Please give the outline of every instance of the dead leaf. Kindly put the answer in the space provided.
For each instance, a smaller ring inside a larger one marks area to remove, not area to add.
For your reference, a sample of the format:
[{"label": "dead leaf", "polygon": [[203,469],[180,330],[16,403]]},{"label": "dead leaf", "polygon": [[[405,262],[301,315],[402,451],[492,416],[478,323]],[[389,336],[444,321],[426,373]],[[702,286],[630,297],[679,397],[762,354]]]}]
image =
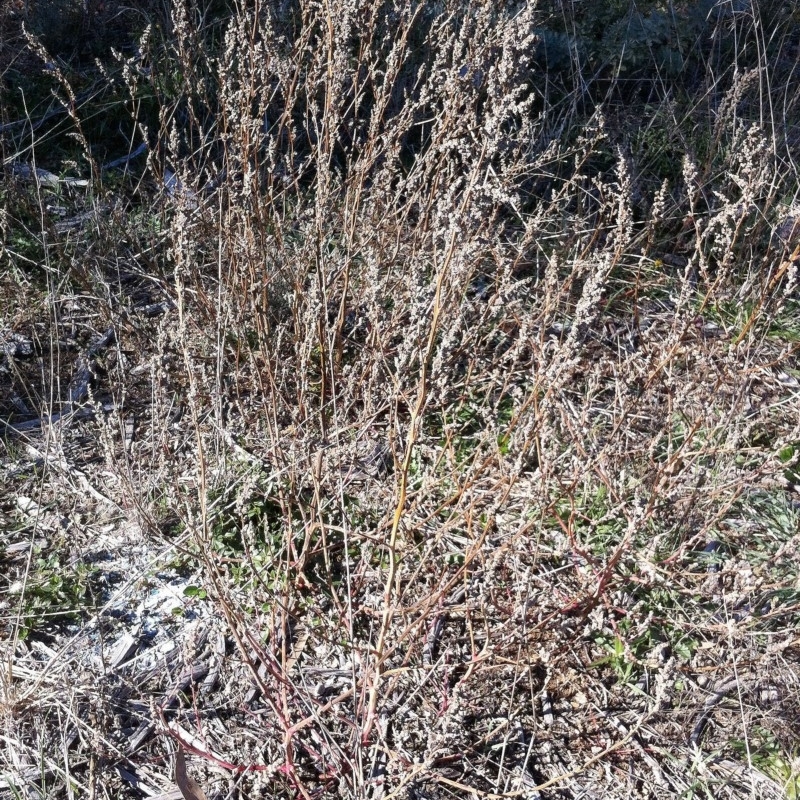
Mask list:
[{"label": "dead leaf", "polygon": [[187,774],[185,758],[183,748],[179,745],[176,755],[175,770],[175,780],[183,796],[184,800],[207,800],[206,795],[194,779]]}]

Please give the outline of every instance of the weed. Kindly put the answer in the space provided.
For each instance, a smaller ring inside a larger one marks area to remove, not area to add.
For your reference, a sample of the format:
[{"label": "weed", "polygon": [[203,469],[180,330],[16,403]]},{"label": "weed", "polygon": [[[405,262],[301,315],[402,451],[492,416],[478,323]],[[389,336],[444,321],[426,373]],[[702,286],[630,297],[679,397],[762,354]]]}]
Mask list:
[{"label": "weed", "polygon": [[73,566],[63,563],[57,552],[40,553],[33,558],[30,568],[30,576],[27,581],[18,580],[10,585],[7,590],[11,598],[18,597],[19,636],[22,640],[35,633],[45,633],[52,630],[65,621],[78,621],[93,604],[91,593],[92,579],[95,570],[91,566],[80,564]]},{"label": "weed", "polygon": [[[305,2],[76,3],[44,1],[27,40],[18,17],[0,12],[0,81],[23,79],[24,98],[3,89],[2,291],[0,402],[6,433],[0,445],[3,514],[34,495],[46,511],[27,522],[33,540],[50,542],[21,562],[17,531],[4,531],[5,613],[11,635],[2,646],[3,772],[30,777],[50,794],[161,792],[166,737],[176,741],[207,795],[230,793],[205,762],[234,775],[240,796],[315,797],[459,793],[502,797],[530,793],[745,797],[754,785],[794,791],[793,710],[779,700],[797,688],[797,510],[789,494],[798,477],[796,306],[797,89],[793,76],[797,20],[776,2],[743,11],[735,4],[510,4]],[[184,578],[153,630],[146,592],[167,565]],[[108,550],[135,573],[112,582],[80,555]],[[71,543],[50,543],[52,507],[79,521]],[[779,687],[767,711],[756,687],[766,675]],[[719,753],[745,777],[725,783]],[[32,181],[38,166],[59,178]],[[91,348],[110,329],[101,356]]]}]

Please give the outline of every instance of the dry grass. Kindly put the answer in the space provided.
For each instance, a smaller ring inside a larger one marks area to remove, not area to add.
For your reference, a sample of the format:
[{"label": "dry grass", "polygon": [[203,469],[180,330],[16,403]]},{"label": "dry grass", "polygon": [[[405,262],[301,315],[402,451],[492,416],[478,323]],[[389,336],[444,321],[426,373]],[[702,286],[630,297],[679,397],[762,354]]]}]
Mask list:
[{"label": "dry grass", "polygon": [[[800,447],[797,346],[797,97],[790,80],[797,25],[778,16],[769,31],[737,15],[713,15],[706,73],[687,100],[649,98],[577,62],[556,81],[539,63],[544,10],[482,10],[457,4],[380,4],[269,4],[256,13],[239,6],[225,25],[192,5],[172,8],[169,26],[146,28],[136,52],[122,52],[104,68],[128,114],[129,153],[145,141],[148,155],[105,169],[68,66],[51,63],[48,75],[78,147],[62,172],[87,176],[87,189],[33,180],[11,163],[55,168],[44,127],[5,125],[2,315],[2,609],[0,797],[176,797],[173,763],[178,747],[206,797],[634,797],[796,797],[798,776],[798,505],[792,490]],[[719,62],[736,25],[741,69]]]}]

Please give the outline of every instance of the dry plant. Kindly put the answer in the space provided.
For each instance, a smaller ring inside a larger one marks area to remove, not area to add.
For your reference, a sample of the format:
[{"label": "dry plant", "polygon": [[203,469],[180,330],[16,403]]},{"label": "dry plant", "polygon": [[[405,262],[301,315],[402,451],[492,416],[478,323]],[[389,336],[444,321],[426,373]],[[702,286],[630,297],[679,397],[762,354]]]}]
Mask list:
[{"label": "dry plant", "polygon": [[[721,68],[713,48],[692,102],[639,100],[606,72],[589,77],[576,52],[569,89],[550,84],[540,56],[547,13],[533,4],[341,2],[236,4],[219,20],[213,5],[176,4],[104,73],[126,99],[129,151],[104,165],[96,158],[70,76],[32,37],[79,147],[61,176],[39,168],[36,120],[28,118],[29,140],[7,142],[2,282],[3,556],[0,797],[20,797],[450,797],[796,797],[798,785],[798,505],[792,494],[800,445],[796,316],[800,226],[796,169],[798,96],[787,79],[798,30],[718,10],[712,20],[714,46],[741,34],[741,63]],[[90,186],[65,182],[84,163]]]}]

